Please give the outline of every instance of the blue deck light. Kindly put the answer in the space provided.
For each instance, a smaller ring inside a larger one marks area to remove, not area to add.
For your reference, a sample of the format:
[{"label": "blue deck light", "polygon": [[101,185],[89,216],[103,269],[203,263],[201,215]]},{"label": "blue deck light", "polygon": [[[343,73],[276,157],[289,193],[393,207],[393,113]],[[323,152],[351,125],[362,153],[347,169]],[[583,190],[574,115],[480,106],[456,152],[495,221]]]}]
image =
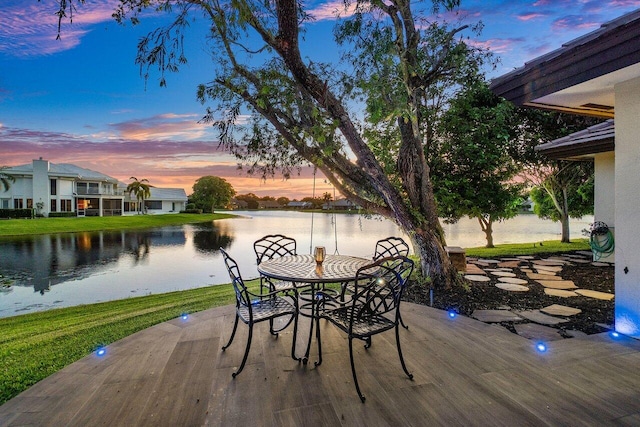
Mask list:
[{"label": "blue deck light", "polygon": [[186,313],[182,313],[184,314],[180,314],[182,315],[180,316],[182,320],[187,320],[188,318],[188,314]]},{"label": "blue deck light", "polygon": [[106,353],[106,348],[104,347],[99,347],[96,351],[96,355],[100,357],[104,356]]},{"label": "blue deck light", "polygon": [[619,338],[622,335],[616,331],[611,331],[610,334],[611,337],[615,339]]},{"label": "blue deck light", "polygon": [[536,345],[536,350],[541,353],[542,353],[546,352],[548,348],[546,344],[542,342],[538,342]]},{"label": "blue deck light", "polygon": [[456,317],[457,315],[457,313],[453,310],[449,310],[448,313],[448,317],[452,319]]}]

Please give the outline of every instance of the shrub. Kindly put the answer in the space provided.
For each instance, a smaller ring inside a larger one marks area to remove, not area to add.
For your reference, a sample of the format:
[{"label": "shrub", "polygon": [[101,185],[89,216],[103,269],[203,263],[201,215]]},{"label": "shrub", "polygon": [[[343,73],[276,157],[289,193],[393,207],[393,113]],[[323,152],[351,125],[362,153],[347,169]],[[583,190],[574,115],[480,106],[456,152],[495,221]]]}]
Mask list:
[{"label": "shrub", "polygon": [[197,209],[193,208],[189,209],[189,208],[182,211],[180,211],[180,213],[193,214],[202,214],[203,212],[203,210],[201,209]]},{"label": "shrub", "polygon": [[0,218],[16,219],[25,218],[34,218],[34,209],[0,209]]}]

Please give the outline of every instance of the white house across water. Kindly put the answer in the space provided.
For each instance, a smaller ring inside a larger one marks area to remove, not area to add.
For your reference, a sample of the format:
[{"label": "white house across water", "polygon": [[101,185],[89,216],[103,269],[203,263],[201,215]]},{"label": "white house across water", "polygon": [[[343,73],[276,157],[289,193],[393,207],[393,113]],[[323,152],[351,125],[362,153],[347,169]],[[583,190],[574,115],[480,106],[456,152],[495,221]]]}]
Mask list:
[{"label": "white house across water", "polygon": [[[29,164],[2,169],[3,173],[16,179],[11,183],[10,188],[0,192],[0,209],[35,209],[37,214],[48,216],[53,212],[75,212],[76,216],[116,216],[134,214],[139,211],[137,200],[125,191],[127,185],[105,174],[70,164],[55,164],[41,158]],[[144,208],[147,213],[163,213],[178,212],[186,208],[187,198],[184,189],[150,187],[151,196],[144,199]]]}]

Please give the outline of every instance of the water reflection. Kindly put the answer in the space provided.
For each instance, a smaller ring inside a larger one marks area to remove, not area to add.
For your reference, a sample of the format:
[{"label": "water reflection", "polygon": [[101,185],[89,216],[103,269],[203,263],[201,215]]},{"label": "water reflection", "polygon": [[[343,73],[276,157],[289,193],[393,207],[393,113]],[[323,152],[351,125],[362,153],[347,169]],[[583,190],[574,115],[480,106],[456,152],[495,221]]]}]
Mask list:
[{"label": "water reflection", "polygon": [[214,223],[213,221],[208,223],[199,224],[199,229],[194,232],[193,241],[195,248],[202,253],[212,253],[217,251],[220,247],[225,248],[229,247],[234,240],[233,233],[227,222],[222,222]]}]

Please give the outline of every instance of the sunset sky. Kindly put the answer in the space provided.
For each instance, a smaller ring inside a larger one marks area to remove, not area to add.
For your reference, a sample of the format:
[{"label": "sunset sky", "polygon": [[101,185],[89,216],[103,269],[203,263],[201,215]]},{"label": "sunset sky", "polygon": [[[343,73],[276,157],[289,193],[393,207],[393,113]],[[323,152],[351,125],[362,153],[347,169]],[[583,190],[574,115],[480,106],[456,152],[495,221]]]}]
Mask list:
[{"label": "sunset sky", "polygon": [[[195,179],[205,175],[217,175],[226,178],[240,194],[253,192],[259,195],[286,196],[292,198],[312,196],[311,168],[303,168],[302,176],[285,181],[279,178],[263,182],[238,170],[236,159],[219,149],[215,133],[210,127],[198,123],[206,108],[196,100],[196,86],[212,80],[210,55],[205,40],[205,26],[194,21],[187,35],[189,63],[176,74],[167,75],[167,88],[159,87],[156,73],[145,83],[135,62],[136,44],[141,37],[162,23],[160,15],[146,14],[138,26],[116,24],[111,16],[117,0],[89,0],[74,13],[73,24],[64,24],[61,40],[57,40],[56,0],[1,0],[0,5],[0,166],[16,166],[40,157],[55,163],[69,163],[99,171],[128,183],[131,176],[148,179],[152,185],[162,187],[183,187],[190,195]],[[640,7],[640,0],[576,0],[501,1],[495,0],[462,0],[461,14],[470,23],[482,20],[485,30],[473,42],[492,49],[502,59],[498,69],[490,72],[488,77],[497,76],[523,65],[525,61],[557,48],[563,43],[596,29],[603,23]],[[307,40],[302,46],[303,54],[322,60],[334,58],[333,43],[327,43],[335,18],[333,12],[342,2],[306,2],[310,6],[317,21],[307,26]],[[321,179],[317,179],[316,195],[332,189]]]}]

